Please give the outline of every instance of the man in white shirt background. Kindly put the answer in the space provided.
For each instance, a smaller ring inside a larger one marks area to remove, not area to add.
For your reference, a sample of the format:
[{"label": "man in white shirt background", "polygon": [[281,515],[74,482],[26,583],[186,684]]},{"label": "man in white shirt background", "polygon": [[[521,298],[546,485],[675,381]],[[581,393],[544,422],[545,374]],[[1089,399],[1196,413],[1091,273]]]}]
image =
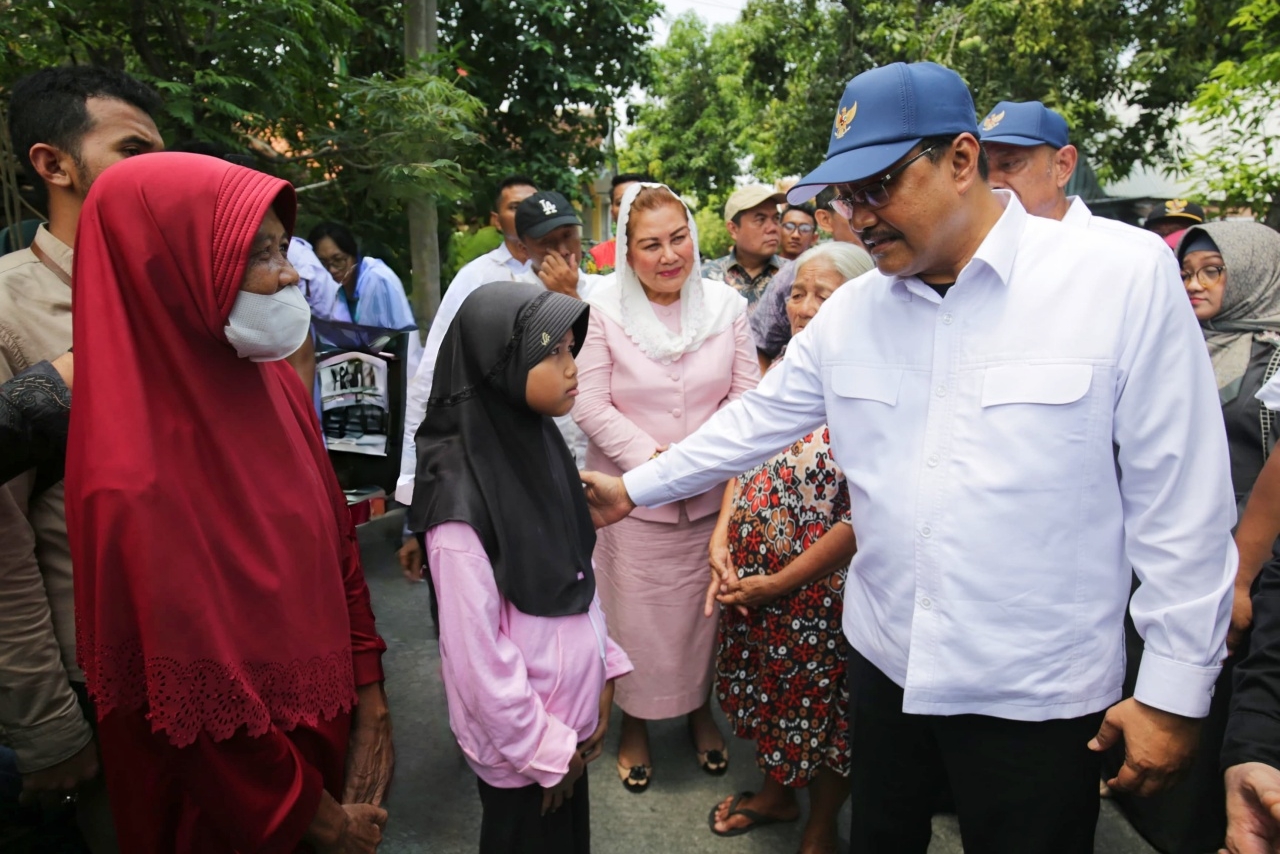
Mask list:
[{"label": "man in white shirt background", "polygon": [[[1236,557],[1230,534],[1234,511],[1224,431],[1210,363],[1168,251],[1100,229],[1083,230],[1029,215],[1015,195],[989,186],[971,96],[958,74],[936,65],[895,63],[854,77],[837,110],[826,161],[790,191],[798,199],[834,183],[840,207],[879,268],[836,292],[757,389],[724,408],[695,434],[621,479],[583,473],[598,525],[617,520],[637,504],[654,506],[702,491],[755,465],[824,422],[847,480],[858,547],[845,588],[844,630],[852,646],[849,666],[853,853],[923,854],[929,845],[932,799],[943,782],[951,784],[966,852],[1093,852],[1101,750],[1123,740],[1127,762],[1110,785],[1142,794],[1167,786],[1189,762],[1224,651]],[[1122,701],[1124,609],[1129,602],[1131,566],[1141,581],[1129,607],[1146,644],[1134,698]]]},{"label": "man in white shirt background", "polygon": [[981,123],[980,140],[989,160],[989,183],[993,188],[1013,191],[1028,213],[1084,228],[1103,228],[1156,245],[1149,231],[1110,218],[1095,216],[1079,196],[1067,196],[1065,190],[1079,162],[1079,152],[1070,142],[1067,122],[1060,114],[1037,101],[1023,102],[1002,101],[995,106]]}]

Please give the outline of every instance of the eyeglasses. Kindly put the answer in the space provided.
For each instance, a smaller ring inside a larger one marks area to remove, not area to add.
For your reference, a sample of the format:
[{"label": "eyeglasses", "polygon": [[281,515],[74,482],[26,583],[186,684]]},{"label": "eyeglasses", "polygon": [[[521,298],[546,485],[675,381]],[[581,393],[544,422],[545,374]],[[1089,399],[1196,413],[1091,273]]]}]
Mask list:
[{"label": "eyeglasses", "polygon": [[852,219],[855,205],[872,209],[883,208],[889,201],[888,183],[917,160],[939,146],[935,145],[924,149],[903,163],[888,172],[881,178],[854,191],[848,196],[836,196],[831,203],[833,209],[846,219]]},{"label": "eyeglasses", "polygon": [[810,224],[803,224],[791,222],[785,222],[781,224],[783,230],[789,233],[797,231],[802,235],[808,235],[814,233],[815,227]]},{"label": "eyeglasses", "polygon": [[1193,271],[1185,269],[1181,270],[1181,278],[1185,286],[1192,278],[1196,278],[1200,285],[1207,288],[1216,285],[1225,271],[1225,265],[1208,265]]}]

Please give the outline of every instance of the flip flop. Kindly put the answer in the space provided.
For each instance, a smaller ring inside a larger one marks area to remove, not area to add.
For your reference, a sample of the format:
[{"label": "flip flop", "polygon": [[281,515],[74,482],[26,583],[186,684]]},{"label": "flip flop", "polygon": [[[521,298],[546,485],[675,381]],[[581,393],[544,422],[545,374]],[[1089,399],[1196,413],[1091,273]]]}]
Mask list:
[{"label": "flip flop", "polygon": [[774,824],[791,823],[797,821],[799,817],[788,819],[782,819],[765,815],[748,808],[738,808],[738,804],[745,798],[754,796],[755,792],[743,791],[734,796],[730,803],[726,819],[736,815],[746,816],[752,823],[748,825],[734,828],[723,832],[716,829],[716,816],[719,804],[714,805],[709,813],[708,822],[710,830],[717,836],[726,837],[733,837],[746,834],[760,827]]}]

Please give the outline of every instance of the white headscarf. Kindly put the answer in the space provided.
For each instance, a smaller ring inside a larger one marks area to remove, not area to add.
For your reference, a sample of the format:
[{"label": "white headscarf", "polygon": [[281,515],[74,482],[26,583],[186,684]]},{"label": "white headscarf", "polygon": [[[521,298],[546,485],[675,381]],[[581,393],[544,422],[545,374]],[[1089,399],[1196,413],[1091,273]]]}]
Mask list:
[{"label": "white headscarf", "polygon": [[638,277],[627,260],[627,227],[630,209],[640,191],[645,188],[657,188],[680,200],[667,186],[655,183],[637,183],[627,188],[621,201],[617,232],[616,266],[613,281],[597,290],[588,300],[590,305],[621,326],[645,355],[664,364],[679,360],[684,354],[696,350],[706,339],[727,329],[746,310],[747,300],[731,286],[700,277],[701,260],[697,250],[697,232],[693,217],[683,202],[694,252],[692,268],[680,291],[681,311],[680,332],[674,332],[657,316]]}]

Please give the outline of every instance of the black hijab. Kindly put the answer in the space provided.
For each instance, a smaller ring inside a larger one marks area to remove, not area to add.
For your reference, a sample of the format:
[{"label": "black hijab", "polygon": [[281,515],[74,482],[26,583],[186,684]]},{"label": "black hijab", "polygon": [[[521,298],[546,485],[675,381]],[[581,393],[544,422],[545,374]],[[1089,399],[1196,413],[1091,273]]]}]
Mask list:
[{"label": "black hijab", "polygon": [[483,285],[467,297],[445,335],[435,367],[427,413],[415,437],[417,468],[410,528],[423,532],[446,521],[462,521],[475,529],[492,564],[498,589],[519,611],[536,616],[561,616],[587,612],[596,591],[591,559],[596,537],[575,463],[553,420],[530,409],[526,402],[527,375],[571,327],[575,333],[574,356],[587,334],[588,308],[585,303],[529,283],[497,282]]}]

